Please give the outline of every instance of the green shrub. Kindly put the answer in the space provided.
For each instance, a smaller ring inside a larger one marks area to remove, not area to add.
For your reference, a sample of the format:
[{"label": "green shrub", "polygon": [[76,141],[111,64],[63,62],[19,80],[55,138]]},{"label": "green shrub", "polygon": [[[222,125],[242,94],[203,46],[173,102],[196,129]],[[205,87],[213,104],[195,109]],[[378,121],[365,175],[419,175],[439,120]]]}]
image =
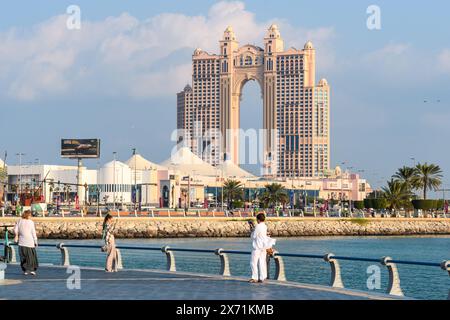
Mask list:
[{"label": "green shrub", "polygon": [[364,201],[353,201],[354,208],[361,210],[365,208],[365,204]]},{"label": "green shrub", "polygon": [[372,200],[374,199],[367,198],[365,199],[364,200],[364,207],[367,209],[373,208],[373,205]]},{"label": "green shrub", "polygon": [[244,202],[240,200],[236,200],[234,201],[233,202],[233,208],[243,208],[244,206]]},{"label": "green shrub", "polygon": [[442,199],[438,200],[436,200],[436,205],[435,209],[438,210],[442,210],[444,207],[444,200]]},{"label": "green shrub", "polygon": [[411,201],[414,208],[414,209],[419,210],[432,210],[436,209],[437,205],[438,205],[437,200],[413,200]]}]

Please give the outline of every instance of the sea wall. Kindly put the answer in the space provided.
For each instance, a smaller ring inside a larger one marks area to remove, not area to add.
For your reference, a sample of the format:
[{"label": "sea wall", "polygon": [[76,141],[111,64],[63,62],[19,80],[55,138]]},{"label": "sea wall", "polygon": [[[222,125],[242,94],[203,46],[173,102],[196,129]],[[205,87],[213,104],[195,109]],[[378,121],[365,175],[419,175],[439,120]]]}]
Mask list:
[{"label": "sea wall", "polygon": [[[399,235],[450,235],[450,219],[363,219],[305,218],[273,219],[269,218],[267,222],[269,231],[273,237],[320,236],[369,236],[380,235],[384,236]],[[185,218],[118,218],[115,233],[117,238],[163,238],[186,237],[249,237],[248,219],[200,218],[195,219]],[[102,220],[98,218],[34,218],[39,238],[54,239],[92,239],[101,237],[101,230]],[[0,218],[0,225],[12,224],[17,220],[8,218]],[[0,236],[4,237],[2,229]]]}]

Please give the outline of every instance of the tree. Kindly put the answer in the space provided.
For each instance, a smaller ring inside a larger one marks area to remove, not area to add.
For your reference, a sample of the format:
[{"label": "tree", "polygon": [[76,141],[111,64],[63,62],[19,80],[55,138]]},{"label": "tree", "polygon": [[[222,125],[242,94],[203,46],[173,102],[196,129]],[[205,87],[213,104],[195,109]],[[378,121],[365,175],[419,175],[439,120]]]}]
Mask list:
[{"label": "tree", "polygon": [[423,199],[426,200],[427,198],[427,190],[434,190],[438,189],[442,182],[442,171],[438,165],[425,163],[426,164],[422,164],[418,163],[415,169],[416,174],[413,180],[414,185],[419,189],[423,189]]},{"label": "tree", "polygon": [[404,166],[403,167],[398,169],[397,171],[392,177],[394,180],[404,184],[407,190],[411,191],[417,187],[417,172],[416,168]]},{"label": "tree", "polygon": [[273,207],[277,205],[277,204],[281,204],[285,205],[289,200],[286,190],[281,184],[273,183],[265,186],[266,190],[265,191],[261,197],[261,201],[263,202],[266,207]]},{"label": "tree", "polygon": [[232,209],[232,205],[235,200],[240,200],[242,199],[243,191],[241,182],[234,180],[226,180],[223,186],[223,190],[224,196],[227,202],[229,210],[230,209]]},{"label": "tree", "polygon": [[410,190],[408,190],[408,185],[397,180],[392,179],[388,183],[387,187],[382,187],[383,194],[383,198],[386,199],[387,207],[391,210],[396,210],[401,208],[407,206],[411,199],[411,195],[412,195]]}]

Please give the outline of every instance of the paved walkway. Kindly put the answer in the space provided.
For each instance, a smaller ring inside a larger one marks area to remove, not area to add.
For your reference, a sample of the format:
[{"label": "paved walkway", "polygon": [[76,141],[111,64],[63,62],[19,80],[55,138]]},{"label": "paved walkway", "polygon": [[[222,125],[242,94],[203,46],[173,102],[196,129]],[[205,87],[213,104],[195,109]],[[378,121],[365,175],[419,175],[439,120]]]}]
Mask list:
[{"label": "paved walkway", "polygon": [[65,267],[55,266],[44,266],[39,268],[37,276],[24,276],[18,265],[9,265],[6,271],[5,281],[0,280],[0,299],[76,300],[81,299],[105,299],[134,300],[138,299],[153,300],[274,300],[281,299],[296,300],[389,299],[394,298],[385,295],[364,293],[359,291],[339,290],[321,286],[299,284],[290,282],[269,281],[264,284],[249,284],[246,279],[235,277],[226,277],[186,273],[144,270],[122,270],[117,273],[108,273],[96,268],[81,268],[81,288],[70,290],[67,286],[67,280],[70,275]]}]

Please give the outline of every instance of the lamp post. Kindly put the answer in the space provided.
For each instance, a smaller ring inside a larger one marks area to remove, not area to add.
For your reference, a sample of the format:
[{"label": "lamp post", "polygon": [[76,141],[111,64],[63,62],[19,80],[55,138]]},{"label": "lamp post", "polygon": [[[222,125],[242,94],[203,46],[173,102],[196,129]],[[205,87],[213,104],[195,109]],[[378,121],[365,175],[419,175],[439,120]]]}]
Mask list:
[{"label": "lamp post", "polygon": [[113,206],[114,212],[116,209],[116,158],[117,152],[113,152]]},{"label": "lamp post", "polygon": [[22,156],[26,155],[23,153],[18,153],[15,155],[19,157],[19,193],[18,191],[19,197],[18,196],[19,203],[21,202],[20,198],[22,193]]},{"label": "lamp post", "polygon": [[137,176],[136,157],[136,148],[134,148],[132,149],[134,160],[134,207],[135,215],[137,215]]},{"label": "lamp post", "polygon": [[[350,180],[351,182],[352,187],[353,187],[353,180],[352,182],[349,178],[348,185],[350,190],[349,193],[349,202],[348,207],[350,218],[352,215],[352,196],[353,188],[352,188],[350,188]],[[347,168],[348,172],[348,176],[351,176],[351,170],[355,168],[351,167],[349,167]]]}]

